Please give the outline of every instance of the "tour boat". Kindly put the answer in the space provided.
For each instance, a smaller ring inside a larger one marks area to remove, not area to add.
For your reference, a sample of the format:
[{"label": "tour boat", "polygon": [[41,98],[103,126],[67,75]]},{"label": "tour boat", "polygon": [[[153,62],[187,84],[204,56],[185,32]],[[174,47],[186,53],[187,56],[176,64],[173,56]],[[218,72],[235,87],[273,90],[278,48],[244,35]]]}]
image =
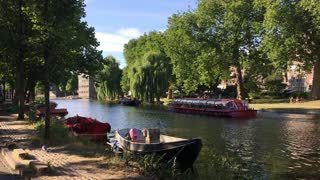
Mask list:
[{"label": "tour boat", "polygon": [[89,117],[84,117],[80,116],[76,116],[67,118],[65,122],[65,126],[76,136],[87,137],[95,141],[103,141],[107,139],[107,133],[111,131],[111,127],[109,123],[103,123]]},{"label": "tour boat", "polygon": [[255,118],[257,114],[257,111],[248,107],[248,105],[237,99],[210,99],[188,98],[182,98],[180,99],[175,99],[171,102],[169,106],[172,110],[176,112],[189,113],[209,115],[236,118]]},{"label": "tour boat", "polygon": [[[162,161],[166,162],[171,161],[175,161],[179,169],[184,170],[191,168],[201,150],[202,146],[202,142],[200,138],[193,138],[189,139],[181,138],[170,136],[160,134],[159,130],[155,132],[153,131],[158,129],[147,129],[141,130],[133,128],[126,128],[115,131],[115,138],[120,146],[124,151],[128,151],[133,153],[145,155],[146,154],[156,154],[163,157]],[[136,138],[132,138],[132,134],[136,134]],[[133,130],[136,133],[132,133]]]}]

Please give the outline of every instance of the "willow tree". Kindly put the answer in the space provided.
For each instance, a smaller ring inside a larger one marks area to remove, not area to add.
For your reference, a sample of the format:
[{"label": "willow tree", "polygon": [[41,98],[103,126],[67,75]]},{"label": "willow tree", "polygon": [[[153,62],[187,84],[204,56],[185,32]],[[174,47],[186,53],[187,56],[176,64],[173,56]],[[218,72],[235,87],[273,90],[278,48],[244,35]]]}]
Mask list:
[{"label": "willow tree", "polygon": [[118,98],[122,93],[120,84],[122,73],[121,69],[119,68],[119,64],[114,57],[110,56],[109,56],[104,59],[103,63],[102,68],[101,70],[97,72],[95,82],[96,80],[95,87],[97,92],[97,96],[98,100],[110,100],[112,101]]},{"label": "willow tree", "polygon": [[153,103],[156,98],[157,103],[160,101],[160,97],[163,97],[168,89],[169,83],[169,79],[171,75],[171,68],[168,57],[167,57],[160,53],[154,52],[146,53],[141,62],[139,60],[132,68],[132,70],[128,72],[130,79],[130,89],[132,90],[132,94],[137,97],[144,101],[151,103]]},{"label": "willow tree", "polygon": [[305,70],[310,70],[313,66],[313,85],[311,95],[313,99],[320,99],[320,21],[320,17],[319,2],[315,1],[299,0],[288,0],[280,1],[265,0],[257,2],[257,6],[263,7],[266,11],[264,15],[264,27],[266,30],[263,39],[263,46],[269,57],[276,66],[280,64],[285,65],[293,61],[303,62]]},{"label": "willow tree", "polygon": [[129,69],[127,65],[126,68],[125,66],[122,70],[122,76],[120,82],[121,89],[124,95],[127,95],[129,93],[130,89],[130,80],[128,76]]},{"label": "willow tree", "polygon": [[122,87],[127,88],[124,83],[129,83],[129,89],[133,96],[134,97],[147,102],[153,103],[155,99],[160,102],[160,97],[165,96],[165,92],[168,90],[168,86],[172,78],[172,70],[170,62],[169,64],[169,59],[165,53],[164,48],[164,34],[157,32],[151,32],[142,36],[137,39],[130,40],[125,46],[124,52],[127,63],[127,67],[125,68],[124,75],[122,82]]}]

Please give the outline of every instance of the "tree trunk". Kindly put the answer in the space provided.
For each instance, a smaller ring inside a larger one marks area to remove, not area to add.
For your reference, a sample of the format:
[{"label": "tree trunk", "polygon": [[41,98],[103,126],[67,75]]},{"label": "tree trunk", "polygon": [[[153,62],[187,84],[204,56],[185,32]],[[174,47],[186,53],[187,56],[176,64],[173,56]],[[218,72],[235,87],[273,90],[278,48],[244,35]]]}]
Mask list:
[{"label": "tree trunk", "polygon": [[26,84],[24,92],[25,90],[25,102],[28,103],[29,103],[29,99],[30,91],[29,92],[30,86],[30,81],[31,79],[30,78],[31,76],[27,79]]},{"label": "tree trunk", "polygon": [[36,84],[35,81],[32,81],[30,86],[29,93],[29,102],[33,102],[35,99],[35,88]]},{"label": "tree trunk", "polygon": [[45,98],[45,139],[49,139],[50,135],[50,100],[49,93],[50,89],[49,80],[49,73],[47,69],[48,67],[48,60],[46,56],[45,61],[45,70],[46,68],[45,75],[45,82],[44,80],[45,90],[44,94]]},{"label": "tree trunk", "polygon": [[12,102],[13,104],[18,106],[19,104],[18,92],[20,88],[19,83],[20,85],[19,72],[18,68],[17,66],[15,77],[16,75],[15,80],[14,91],[12,91]]},{"label": "tree trunk", "polygon": [[6,99],[6,92],[5,79],[3,82],[3,101],[7,100]]},{"label": "tree trunk", "polygon": [[174,90],[170,89],[168,91],[167,99],[172,99],[173,97],[173,91]]},{"label": "tree trunk", "polygon": [[[22,61],[18,66],[17,70],[20,71],[16,74],[18,74],[18,86],[16,92],[18,95],[18,103],[19,107],[18,118],[16,119],[20,120],[24,119],[24,106],[25,100],[24,83],[24,69]],[[23,52],[19,52],[19,59],[21,58],[22,60]]]},{"label": "tree trunk", "polygon": [[26,97],[26,103],[29,103],[34,101],[35,97],[35,91],[34,93],[35,89],[35,83],[33,79],[29,78],[29,82],[27,83],[28,85],[26,91],[27,96]]},{"label": "tree trunk", "polygon": [[244,91],[242,79],[242,74],[240,66],[236,67],[236,77],[237,93],[237,99],[242,100],[244,97],[243,93]]},{"label": "tree trunk", "polygon": [[312,99],[316,100],[320,99],[320,61],[318,61],[314,63],[313,73],[313,77],[312,88],[311,95]]},{"label": "tree trunk", "polygon": [[[44,91],[45,99],[45,132],[44,137],[45,139],[49,139],[50,135],[50,100],[49,93],[50,89],[49,78],[49,55],[48,40],[45,40],[43,45],[44,49],[43,48],[44,56],[44,79],[45,93]],[[47,20],[48,12],[48,0],[45,0],[44,5],[44,9],[43,13],[45,30],[44,30],[47,34],[48,32],[48,24]]]},{"label": "tree trunk", "polygon": [[17,73],[16,72],[17,78],[17,87],[16,92],[18,96],[17,96],[19,100],[18,99],[19,109],[18,118],[16,119],[20,120],[24,119],[24,103],[25,97],[24,88],[24,77],[25,79],[24,64],[23,59],[24,53],[22,41],[23,31],[23,27],[22,22],[23,24],[22,5],[22,0],[19,0],[19,26],[19,33],[18,37],[19,45],[18,50],[17,69],[16,67]]}]

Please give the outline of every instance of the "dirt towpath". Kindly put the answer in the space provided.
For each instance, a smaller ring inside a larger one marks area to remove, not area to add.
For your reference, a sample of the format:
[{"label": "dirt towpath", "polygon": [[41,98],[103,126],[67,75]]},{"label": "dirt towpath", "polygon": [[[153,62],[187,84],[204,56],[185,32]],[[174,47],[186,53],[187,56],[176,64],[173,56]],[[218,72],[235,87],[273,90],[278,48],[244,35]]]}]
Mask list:
[{"label": "dirt towpath", "polygon": [[[125,170],[117,169],[113,167],[108,167],[104,161],[102,157],[84,157],[75,153],[66,150],[62,147],[49,147],[49,151],[45,151],[40,148],[35,148],[31,146],[31,142],[30,138],[34,130],[33,126],[27,121],[20,121],[16,120],[16,116],[0,112],[0,144],[5,142],[10,141],[17,143],[19,148],[26,148],[26,151],[35,156],[39,160],[44,163],[49,163],[53,167],[54,171],[53,175],[47,176],[40,176],[35,179],[72,179],[76,180],[83,179],[97,180],[104,179],[145,179],[133,170]],[[10,175],[10,171],[7,167],[4,161],[0,161],[0,180],[1,178],[1,174],[8,175],[8,179],[15,176]]]}]

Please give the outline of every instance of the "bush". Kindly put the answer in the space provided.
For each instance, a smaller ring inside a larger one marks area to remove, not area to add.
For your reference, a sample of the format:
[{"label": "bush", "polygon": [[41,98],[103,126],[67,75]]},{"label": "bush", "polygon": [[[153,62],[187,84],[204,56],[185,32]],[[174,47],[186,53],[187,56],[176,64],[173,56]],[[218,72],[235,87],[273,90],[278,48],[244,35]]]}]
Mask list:
[{"label": "bush", "polygon": [[198,178],[196,179],[254,179],[254,173],[256,172],[250,171],[245,171],[249,169],[250,169],[246,163],[237,155],[232,153],[233,154],[225,153],[220,153],[216,151],[210,149],[208,161],[202,164],[197,164],[196,169],[198,173]]},{"label": "bush", "polygon": [[222,97],[229,98],[233,98],[237,97],[237,87],[235,86],[227,86],[225,90],[223,91],[222,96]]},{"label": "bush", "polygon": [[295,92],[291,94],[291,98],[292,97],[296,98],[297,97],[305,99],[308,99],[310,97],[310,93],[306,92]]},{"label": "bush", "polygon": [[248,94],[248,98],[251,99],[260,99],[261,97],[261,93],[259,92],[249,92]]},{"label": "bush", "polygon": [[45,140],[43,139],[45,132],[45,122],[42,120],[39,121],[35,123],[36,136],[32,138],[32,143],[33,141],[34,145],[48,144],[53,145],[58,145],[68,142],[68,137],[69,131],[68,129],[64,127],[63,123],[60,122],[56,120],[53,120],[51,121],[49,133],[50,133],[50,138],[49,140]]},{"label": "bush", "polygon": [[29,105],[28,114],[30,122],[31,121],[36,121],[37,119],[36,115],[36,111],[39,106],[39,105],[44,104],[44,99],[42,98],[38,98]]},{"label": "bush", "polygon": [[[135,154],[128,152],[124,152],[122,158],[118,158],[117,162],[124,162],[125,166],[129,166],[134,167],[138,169],[140,173],[147,177],[153,177],[149,179],[192,179],[193,174],[191,173],[191,169],[187,169],[186,171],[181,171],[178,166],[178,165],[175,160],[176,159],[173,159],[169,161],[164,161],[163,157],[166,155],[164,155],[160,156],[156,154],[147,154],[143,155],[139,154]],[[107,158],[110,159],[110,157]]]}]

